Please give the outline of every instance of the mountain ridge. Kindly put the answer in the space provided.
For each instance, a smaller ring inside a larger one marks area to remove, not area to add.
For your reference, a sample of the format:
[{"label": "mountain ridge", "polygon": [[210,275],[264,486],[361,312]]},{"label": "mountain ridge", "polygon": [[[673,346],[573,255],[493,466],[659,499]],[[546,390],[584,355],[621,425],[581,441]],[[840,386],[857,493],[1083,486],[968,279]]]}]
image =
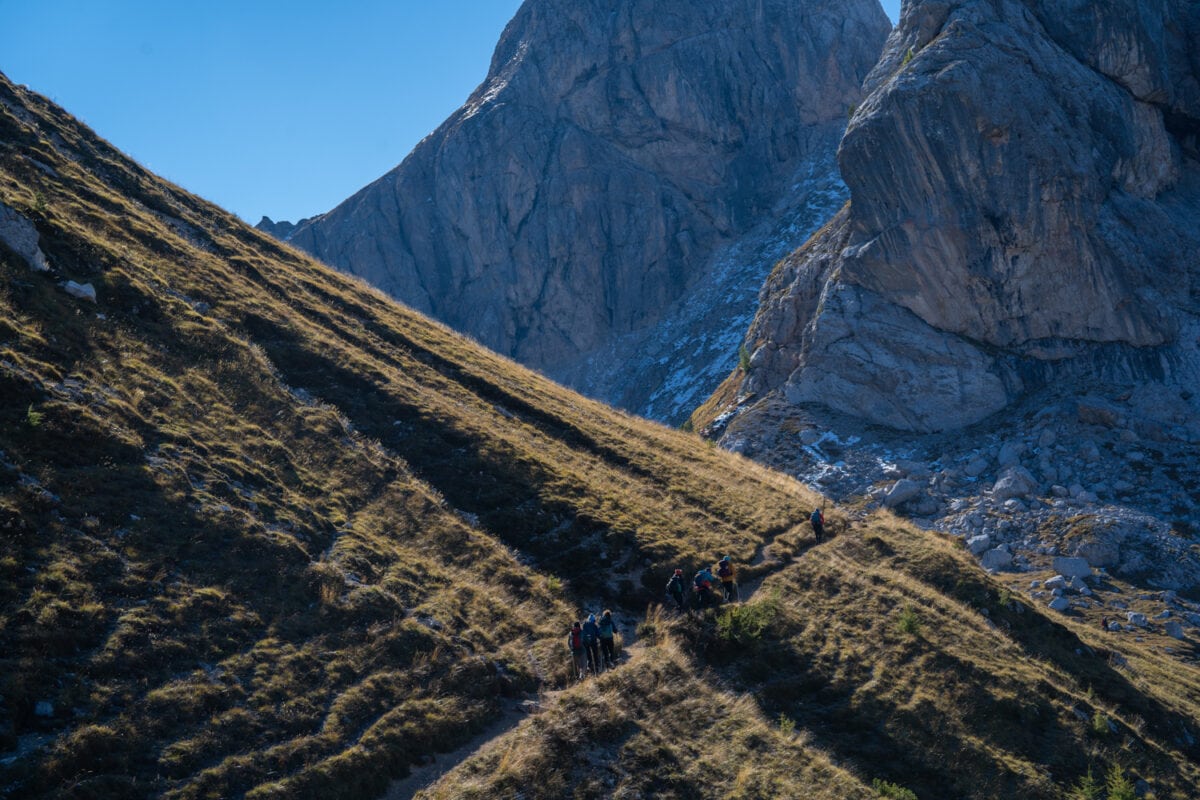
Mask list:
[{"label": "mountain ridge", "polygon": [[[818,197],[795,193],[796,179],[819,166],[831,172],[830,156],[890,25],[875,0],[858,0],[849,6],[814,0],[799,5],[742,1],[718,8],[685,3],[662,6],[576,4],[565,8],[545,0],[524,3],[498,43],[489,76],[460,110],[417,146],[401,165],[327,213],[296,227],[287,240],[512,357],[632,410],[644,411],[659,380],[650,364],[629,375],[620,371],[643,348],[661,346],[655,326],[675,323],[664,311],[675,308],[689,341],[704,337],[683,309],[693,287],[726,275],[720,255],[755,225],[761,213],[808,217],[785,241],[793,247],[819,225],[828,209],[804,210]],[[740,264],[716,294],[721,298],[766,273],[772,260]],[[736,362],[736,347],[693,357],[686,346],[672,355],[689,363]],[[744,300],[721,311],[721,331],[741,328],[751,308]],[[577,362],[590,358],[614,384],[599,385]]]}]

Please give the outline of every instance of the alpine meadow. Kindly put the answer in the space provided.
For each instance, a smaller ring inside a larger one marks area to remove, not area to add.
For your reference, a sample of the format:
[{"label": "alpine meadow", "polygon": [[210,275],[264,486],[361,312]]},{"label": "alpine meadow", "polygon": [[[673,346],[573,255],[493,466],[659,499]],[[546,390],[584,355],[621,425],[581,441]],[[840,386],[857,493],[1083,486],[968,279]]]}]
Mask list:
[{"label": "alpine meadow", "polygon": [[[11,798],[712,798],[1117,798],[1127,785],[1156,800],[1200,798],[1200,675],[1195,636],[1110,635],[1100,605],[1058,614],[1021,593],[1054,572],[988,573],[956,537],[922,527],[865,499],[835,504],[794,479],[692,434],[630,415],[570,391],[149,173],[57,106],[0,74],[0,796]],[[608,607],[619,621],[617,666],[580,681],[565,643],[573,620]],[[676,568],[687,577],[725,556],[738,566],[738,601],[679,613],[662,591]],[[1096,581],[1137,613],[1160,599],[1117,575]],[[824,508],[826,541],[815,543],[808,515]]]}]

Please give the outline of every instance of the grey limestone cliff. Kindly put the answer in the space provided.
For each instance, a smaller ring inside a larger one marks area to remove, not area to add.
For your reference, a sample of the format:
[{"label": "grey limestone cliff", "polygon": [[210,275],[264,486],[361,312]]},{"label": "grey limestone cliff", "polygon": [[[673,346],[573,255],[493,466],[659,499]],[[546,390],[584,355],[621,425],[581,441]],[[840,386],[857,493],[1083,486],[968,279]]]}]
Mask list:
[{"label": "grey limestone cliff", "polygon": [[[496,349],[599,396],[641,412],[657,391],[661,417],[686,417],[687,396],[701,401],[736,361],[737,342],[754,310],[754,293],[774,261],[808,237],[845,199],[831,155],[891,26],[876,0],[734,0],[712,4],[682,0],[527,0],[504,32],[487,78],[461,109],[415,148],[402,164],[331,211],[297,226],[288,240]],[[715,300],[711,303],[688,302],[697,289]]]},{"label": "grey limestone cliff", "polygon": [[1200,73],[1200,5],[1184,0],[1085,2],[1078,0],[916,0],[907,3],[840,146],[839,161],[852,201],[826,229],[780,265],[763,290],[760,311],[745,341],[752,354],[750,375],[738,377],[740,397],[778,395],[795,404],[817,404],[902,430],[950,430],[980,421],[1040,387],[1154,382],[1192,402],[1200,392]]}]

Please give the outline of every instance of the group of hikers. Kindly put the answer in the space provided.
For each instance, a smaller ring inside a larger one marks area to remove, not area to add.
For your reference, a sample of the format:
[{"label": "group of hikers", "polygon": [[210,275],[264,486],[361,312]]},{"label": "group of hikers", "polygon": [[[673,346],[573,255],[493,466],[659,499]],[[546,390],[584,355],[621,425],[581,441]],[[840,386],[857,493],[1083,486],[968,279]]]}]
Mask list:
[{"label": "group of hikers", "polygon": [[[616,626],[610,610],[604,610],[599,619],[590,613],[584,622],[574,622],[568,636],[568,646],[571,653],[574,673],[581,679],[588,673],[596,674],[615,666],[615,638]],[[730,556],[725,556],[712,567],[704,567],[696,573],[691,582],[692,608],[702,609],[725,602],[740,601],[736,569]],[[684,570],[677,567],[666,585],[666,595],[680,612],[685,612],[689,607]],[[824,538],[824,513],[818,508],[813,510],[809,519],[818,545]],[[721,590],[720,596],[716,592],[718,582]]]},{"label": "group of hikers", "polygon": [[582,679],[587,673],[598,675],[605,669],[611,669],[616,665],[615,642],[616,627],[611,611],[605,609],[598,620],[595,614],[589,614],[584,622],[575,621],[568,635],[568,647],[571,652],[574,674]]},{"label": "group of hikers", "polygon": [[[691,582],[692,604],[694,608],[701,609],[717,605],[721,602],[731,602],[739,599],[735,568],[730,556],[725,556],[712,567],[704,567],[696,573]],[[677,568],[667,583],[666,594],[680,612],[686,611],[688,605],[684,570]],[[722,594],[716,595],[716,589],[719,582]]]},{"label": "group of hikers", "polygon": [[[732,602],[740,600],[736,576],[736,570],[730,556],[725,556],[711,568],[705,567],[698,571],[692,579],[691,585],[694,608],[699,609],[717,605],[721,602]],[[676,568],[666,587],[666,594],[680,612],[687,610],[688,605],[685,579],[683,569]],[[817,544],[824,540],[824,516],[822,508],[815,508],[809,517]],[[715,592],[718,581],[721,588],[721,594],[717,596]]]}]

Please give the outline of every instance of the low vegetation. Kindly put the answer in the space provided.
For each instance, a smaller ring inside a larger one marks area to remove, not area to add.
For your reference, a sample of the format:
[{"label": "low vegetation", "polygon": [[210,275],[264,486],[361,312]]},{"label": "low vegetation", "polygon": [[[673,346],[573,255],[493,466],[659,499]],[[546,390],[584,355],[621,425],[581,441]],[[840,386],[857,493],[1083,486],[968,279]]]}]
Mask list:
[{"label": "low vegetation", "polygon": [[[1098,640],[1098,626],[1042,615],[990,580],[953,544],[887,516],[855,517],[830,509],[832,541],[814,549],[804,520],[817,499],[793,481],[689,436],[626,416],[556,386],[257,233],[223,212],[142,171],[56,107],[0,78],[0,202],[34,222],[53,271],[38,274],[0,245],[0,793],[7,797],[374,797],[430,755],[459,747],[520,701],[540,696],[540,708],[425,791],[427,797],[1001,797],[1057,798],[1098,785],[1112,798],[1144,779],[1159,800],[1200,795],[1195,720],[1200,717],[1200,678],[1158,650]],[[620,669],[571,685],[562,637],[581,600],[623,603],[635,638]],[[745,602],[681,617],[651,611],[672,568],[708,565],[721,553],[739,562]],[[97,303],[68,296],[58,285],[68,279],[96,286]]]}]

